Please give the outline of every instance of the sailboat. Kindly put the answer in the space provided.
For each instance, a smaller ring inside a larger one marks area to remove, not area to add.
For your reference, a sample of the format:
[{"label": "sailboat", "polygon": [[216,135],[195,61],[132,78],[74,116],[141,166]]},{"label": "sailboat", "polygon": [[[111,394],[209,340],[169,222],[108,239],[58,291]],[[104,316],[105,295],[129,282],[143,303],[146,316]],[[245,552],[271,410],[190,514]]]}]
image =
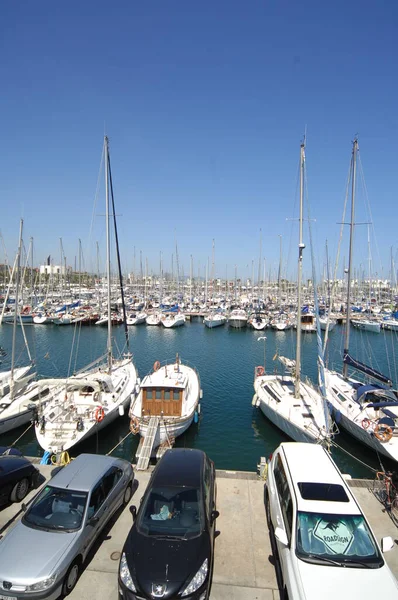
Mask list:
[{"label": "sailboat", "polygon": [[[16,309],[14,315],[12,343],[11,368],[10,370],[0,373],[0,434],[4,433],[23,425],[27,424],[32,418],[35,405],[40,399],[37,394],[36,385],[33,381],[36,375],[32,370],[33,364],[26,338],[22,321],[20,321],[21,329],[31,364],[21,367],[15,367],[16,340],[17,324],[20,315]],[[16,306],[18,306],[20,282],[20,262],[22,247],[23,220],[21,218],[20,225],[19,242],[15,265],[16,265],[16,278],[15,301]],[[47,394],[43,391],[43,397]]]},{"label": "sailboat", "polygon": [[[342,373],[325,368],[325,382],[327,398],[339,427],[343,428],[356,439],[377,452],[394,460],[398,461],[398,391],[392,389],[392,381],[386,376],[367,365],[351,357],[349,353],[351,305],[351,277],[353,266],[353,238],[355,218],[356,171],[358,148],[358,142],[356,138],[353,143],[350,180],[351,186],[351,212],[347,296],[346,324]],[[364,375],[367,381],[362,381],[348,374],[349,365],[356,371]]]},{"label": "sailboat", "polygon": [[[256,367],[255,371],[254,386],[255,394],[253,400],[254,406],[259,406],[264,415],[275,425],[288,436],[297,442],[312,442],[318,443],[327,442],[330,436],[330,417],[322,394],[313,386],[309,380],[303,381],[301,377],[301,335],[302,335],[300,310],[297,310],[297,331],[296,354],[295,360],[280,356],[281,363],[286,367],[287,373],[267,375],[263,366]],[[305,153],[305,146],[302,142],[300,150],[300,202],[298,272],[297,299],[297,306],[301,308],[302,284],[302,265],[304,245],[303,240],[303,208]]]},{"label": "sailboat", "polygon": [[[105,172],[107,274],[107,320],[108,330],[106,354],[74,376],[58,380],[42,380],[40,384],[57,386],[52,391],[52,398],[38,417],[36,425],[36,437],[41,447],[46,451],[58,454],[71,448],[111,423],[118,417],[123,415],[138,390],[137,372],[129,351],[119,359],[113,358],[112,341],[110,252],[110,232],[109,187],[112,194],[112,207],[115,229],[116,245],[118,250],[117,234],[108,144],[108,137],[104,138]],[[128,349],[128,332],[125,326],[126,344]],[[120,276],[120,258],[118,253],[119,275]],[[123,302],[124,307],[123,289],[121,286]]]}]

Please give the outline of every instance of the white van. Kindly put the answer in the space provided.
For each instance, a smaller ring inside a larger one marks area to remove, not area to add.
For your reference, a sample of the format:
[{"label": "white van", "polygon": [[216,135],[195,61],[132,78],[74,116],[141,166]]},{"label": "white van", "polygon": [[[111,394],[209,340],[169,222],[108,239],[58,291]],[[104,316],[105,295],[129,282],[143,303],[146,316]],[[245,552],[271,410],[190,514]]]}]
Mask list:
[{"label": "white van", "polygon": [[[267,517],[273,550],[279,560],[282,579],[283,597],[292,600],[352,600],[356,598],[374,600],[375,597],[398,598],[398,583],[384,560],[378,543],[356,500],[331,457],[322,446],[309,443],[288,442],[280,444],[269,463],[265,493]],[[395,546],[391,537],[382,538],[383,552]]]}]

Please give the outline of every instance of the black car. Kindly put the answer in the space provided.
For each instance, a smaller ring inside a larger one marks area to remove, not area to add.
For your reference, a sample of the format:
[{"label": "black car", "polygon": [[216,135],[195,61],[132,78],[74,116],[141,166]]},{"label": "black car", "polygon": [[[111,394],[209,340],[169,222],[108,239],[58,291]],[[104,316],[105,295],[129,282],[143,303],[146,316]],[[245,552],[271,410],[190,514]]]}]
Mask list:
[{"label": "black car", "polygon": [[12,502],[19,502],[23,500],[31,488],[36,487],[40,477],[40,473],[29,460],[12,449],[0,448],[0,506]]},{"label": "black car", "polygon": [[219,514],[216,508],[216,488],[214,464],[203,451],[193,449],[169,449],[156,466],[137,512],[135,507],[130,507],[135,521],[124,546],[119,567],[119,598],[125,600],[162,598],[167,599],[181,598],[188,600],[204,600],[209,597],[213,570],[214,555],[215,521]]}]

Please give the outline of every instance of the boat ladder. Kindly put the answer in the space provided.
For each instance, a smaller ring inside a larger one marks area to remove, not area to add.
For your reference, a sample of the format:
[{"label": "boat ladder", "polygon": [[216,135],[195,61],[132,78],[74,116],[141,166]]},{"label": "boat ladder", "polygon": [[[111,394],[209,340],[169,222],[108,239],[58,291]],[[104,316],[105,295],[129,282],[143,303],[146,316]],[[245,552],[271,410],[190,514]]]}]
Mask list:
[{"label": "boat ladder", "polygon": [[150,419],[138,461],[136,469],[139,470],[147,470],[151,456],[154,443],[156,435],[159,425],[159,416],[152,416]]}]

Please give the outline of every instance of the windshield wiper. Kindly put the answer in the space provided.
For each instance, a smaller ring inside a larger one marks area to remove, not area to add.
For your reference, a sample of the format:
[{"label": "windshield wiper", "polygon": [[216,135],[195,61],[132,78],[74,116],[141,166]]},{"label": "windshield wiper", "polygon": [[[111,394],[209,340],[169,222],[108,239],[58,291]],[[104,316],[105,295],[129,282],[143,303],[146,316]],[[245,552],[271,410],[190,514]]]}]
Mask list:
[{"label": "windshield wiper", "polygon": [[151,534],[155,539],[160,540],[179,540],[184,539],[179,536],[163,534]]},{"label": "windshield wiper", "polygon": [[301,558],[307,558],[307,557],[317,561],[324,562],[335,565],[336,566],[342,566],[342,563],[338,561],[319,555],[313,554],[306,554],[306,556]]}]

